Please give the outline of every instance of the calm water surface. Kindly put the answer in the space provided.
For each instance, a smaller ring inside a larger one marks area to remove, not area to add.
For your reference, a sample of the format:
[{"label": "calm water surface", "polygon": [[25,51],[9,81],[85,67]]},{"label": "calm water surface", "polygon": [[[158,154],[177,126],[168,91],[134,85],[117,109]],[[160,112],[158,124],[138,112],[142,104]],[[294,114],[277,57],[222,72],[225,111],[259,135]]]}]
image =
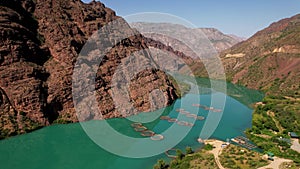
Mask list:
[{"label": "calm water surface", "polygon": [[[116,169],[120,168],[125,169],[132,169],[151,168],[156,161],[161,158],[168,159],[164,153],[150,158],[137,159],[125,158],[109,153],[94,143],[86,134],[79,123],[75,124],[61,125],[50,126],[31,133],[15,137],[0,141],[0,168],[3,169]],[[247,128],[251,127],[251,123],[252,111],[249,105],[258,100],[263,96],[257,95],[257,91],[254,91],[234,86],[232,86],[228,93],[232,93],[232,97],[225,95],[226,101],[221,120],[211,138],[215,138],[225,140],[239,135],[243,135],[243,131]],[[179,115],[175,110],[178,108],[183,108],[188,111],[206,117],[210,114],[208,111],[191,106],[194,100],[200,99],[201,104],[209,106],[213,95],[225,96],[222,93],[214,92],[206,94],[188,94],[181,99],[179,99],[171,106],[164,110],[163,115],[168,115],[175,118]],[[173,147],[184,149],[187,145],[196,149],[202,146],[197,141],[200,132],[206,120],[201,121],[196,121],[194,126],[182,141]],[[134,131],[130,125],[132,123],[127,119],[110,119],[106,121],[116,130],[126,135],[133,137],[140,137],[138,133]],[[143,124],[147,127],[158,133],[160,133],[168,129],[172,124],[166,121],[159,120],[159,118],[152,122]],[[94,125],[98,123],[103,123],[103,121],[92,121],[84,123],[87,125]],[[143,113],[134,118],[143,117]]]}]

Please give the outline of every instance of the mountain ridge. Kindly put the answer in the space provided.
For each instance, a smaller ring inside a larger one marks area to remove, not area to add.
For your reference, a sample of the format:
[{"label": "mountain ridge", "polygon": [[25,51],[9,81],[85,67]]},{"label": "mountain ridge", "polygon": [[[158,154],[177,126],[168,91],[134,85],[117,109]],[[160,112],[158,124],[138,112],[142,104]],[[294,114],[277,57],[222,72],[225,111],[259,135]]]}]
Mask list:
[{"label": "mountain ridge", "polygon": [[[116,19],[127,32],[133,31],[121,17],[117,16],[113,10],[106,8],[104,4],[94,1],[87,4],[77,0],[68,1],[62,0],[1,0],[0,5],[0,40],[0,116],[0,139],[10,136],[25,133],[55,123],[62,123],[79,122],[74,107],[72,95],[72,77],[74,65],[78,55],[85,43],[91,35],[110,22]],[[113,89],[117,87],[111,81],[118,65],[124,60],[128,60],[126,56],[144,49],[142,66],[151,67],[153,60],[151,55],[147,51],[147,46],[142,35],[136,33],[135,35],[124,39],[110,50],[103,59],[95,78],[95,89],[97,93],[96,98],[102,115],[91,112],[81,112],[82,121],[87,120],[129,116],[136,112],[121,106],[127,114],[122,113],[114,104],[114,98],[110,94]],[[178,97],[175,85],[165,73],[155,68],[148,68],[139,73],[139,78],[134,77],[129,88],[130,100],[137,111],[149,111],[153,108],[159,108],[169,105]],[[156,101],[157,105],[150,105],[150,92],[159,88],[164,99],[158,97]],[[129,73],[129,65],[137,61],[133,59],[125,62],[123,71],[117,77],[121,77]],[[90,67],[87,57],[81,65],[86,68]],[[121,82],[121,86],[125,86],[132,79],[125,79]],[[120,31],[115,30],[115,36],[119,36]],[[108,38],[106,44],[114,44]],[[120,100],[120,104],[124,104],[124,101]],[[96,49],[90,52],[97,52]]]},{"label": "mountain ridge", "polygon": [[[226,35],[217,29],[215,28],[190,28],[183,25],[176,24],[172,23],[160,23],[140,22],[134,22],[129,24],[131,25],[131,26],[140,30],[143,32],[143,30],[151,30],[155,32],[156,32],[162,28],[165,31],[176,29],[176,32],[182,32],[182,36],[186,35],[185,34],[184,32],[193,32],[202,34],[202,33],[210,40],[212,44],[218,52],[220,52],[231,47],[235,44],[239,43],[242,39],[243,38],[235,38],[235,36]],[[161,40],[161,42],[168,46],[170,46],[166,43],[172,43],[172,40],[167,41]],[[180,51],[191,57],[193,57],[193,55],[189,53],[191,52],[186,52],[184,50]]]},{"label": "mountain ridge", "polygon": [[299,86],[295,85],[299,82],[300,73],[300,37],[300,13],[290,18],[283,19],[277,22],[272,23],[270,26],[258,32],[246,41],[239,43],[231,48],[222,52],[221,57],[229,79],[231,81],[245,85],[251,88],[263,90],[267,92],[280,93],[291,92],[294,90],[299,90]]}]

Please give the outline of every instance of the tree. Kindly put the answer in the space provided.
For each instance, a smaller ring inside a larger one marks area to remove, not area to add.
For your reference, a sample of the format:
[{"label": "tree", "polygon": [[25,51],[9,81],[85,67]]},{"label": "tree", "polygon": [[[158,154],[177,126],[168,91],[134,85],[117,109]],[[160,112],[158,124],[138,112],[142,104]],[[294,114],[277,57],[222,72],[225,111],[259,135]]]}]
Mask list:
[{"label": "tree", "polygon": [[164,160],[163,159],[159,159],[161,160],[158,160],[156,164],[154,165],[153,169],[167,169],[168,167],[168,166]]},{"label": "tree", "polygon": [[182,160],[185,155],[183,154],[181,150],[177,149],[176,151],[176,155],[179,160]]},{"label": "tree", "polygon": [[213,145],[209,144],[205,144],[204,149],[207,150],[211,150],[215,147]]},{"label": "tree", "polygon": [[194,153],[194,152],[191,147],[187,146],[189,147],[186,147],[186,154],[190,154]]}]

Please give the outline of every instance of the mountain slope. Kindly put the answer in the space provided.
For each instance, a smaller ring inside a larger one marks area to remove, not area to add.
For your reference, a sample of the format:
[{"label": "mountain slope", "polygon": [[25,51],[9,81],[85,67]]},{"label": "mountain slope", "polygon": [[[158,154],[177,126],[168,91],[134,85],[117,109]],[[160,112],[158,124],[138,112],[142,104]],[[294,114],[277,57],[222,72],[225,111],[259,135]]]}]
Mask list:
[{"label": "mountain slope", "polygon": [[[132,31],[123,19],[114,14],[116,13],[99,2],[92,2],[86,5],[79,0],[66,1],[62,0],[0,0],[0,102],[0,138],[27,132],[37,128],[55,123],[77,122],[72,96],[72,76],[74,64],[81,49],[90,36],[97,30],[115,19],[119,19],[126,31]],[[125,114],[115,107],[111,92],[115,86],[111,82],[119,64],[134,52],[147,49],[143,36],[137,33],[136,35],[126,38],[112,48],[106,55],[100,66],[95,78],[96,82],[95,88],[97,93],[96,98],[103,117],[92,112],[83,112],[85,118],[80,120],[85,120],[128,116],[135,112],[124,109]],[[132,79],[123,79],[121,86],[126,83],[131,83],[129,87],[130,100],[138,111],[150,111],[152,107],[149,93],[156,89],[160,89],[165,100],[157,100],[158,105],[154,105],[154,109],[171,104],[177,97],[175,87],[166,74],[155,68],[150,68],[143,71]],[[153,60],[151,55],[146,52],[139,56],[145,61],[141,66],[148,66],[152,64]],[[127,60],[122,73],[115,77],[120,78],[129,73],[129,65],[135,63],[136,59]],[[115,37],[121,32],[115,31]],[[89,65],[82,63],[83,67]],[[108,40],[107,43],[115,43]]]},{"label": "mountain slope", "polygon": [[298,15],[285,19],[272,24],[267,28],[257,33],[252,37],[245,41],[240,43],[225,51],[221,55],[227,74],[229,80],[235,83],[240,83],[251,88],[260,89],[270,93],[289,93],[293,94],[299,90],[300,72],[300,15]]},{"label": "mountain slope", "polygon": [[267,28],[258,32],[252,37],[246,41],[238,44],[227,50],[221,54],[222,60],[225,66],[228,78],[235,83],[239,83],[249,87],[265,91],[266,95],[262,102],[256,104],[253,114],[252,127],[246,131],[246,136],[261,149],[265,152],[273,152],[275,156],[292,160],[299,164],[300,153],[291,148],[291,144],[285,141],[291,139],[288,133],[292,131],[300,135],[300,82],[300,16],[299,14],[290,18],[284,19],[272,24]]}]

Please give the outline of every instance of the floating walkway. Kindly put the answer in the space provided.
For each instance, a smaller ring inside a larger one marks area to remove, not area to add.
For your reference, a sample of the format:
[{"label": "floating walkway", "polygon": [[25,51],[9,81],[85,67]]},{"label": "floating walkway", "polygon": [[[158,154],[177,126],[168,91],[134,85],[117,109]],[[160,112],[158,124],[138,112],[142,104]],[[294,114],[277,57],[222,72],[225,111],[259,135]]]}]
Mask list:
[{"label": "floating walkway", "polygon": [[244,147],[250,150],[257,148],[258,147],[248,142],[251,141],[247,138],[242,136],[238,136],[236,137],[231,139],[231,141],[232,141],[243,147]]}]

